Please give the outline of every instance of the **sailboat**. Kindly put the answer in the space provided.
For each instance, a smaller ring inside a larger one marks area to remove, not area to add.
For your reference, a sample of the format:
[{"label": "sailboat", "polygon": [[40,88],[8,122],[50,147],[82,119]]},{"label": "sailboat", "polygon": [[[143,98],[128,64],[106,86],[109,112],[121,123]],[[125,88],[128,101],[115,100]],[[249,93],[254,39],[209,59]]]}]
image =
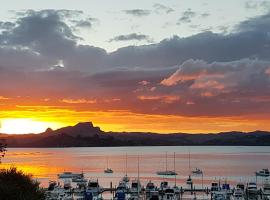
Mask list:
[{"label": "sailboat", "polygon": [[166,170],[164,171],[160,171],[156,172],[157,175],[170,176],[174,176],[178,174],[174,171],[168,170],[167,167],[167,151],[166,153]]},{"label": "sailboat", "polygon": [[188,185],[192,185],[193,183],[192,179],[190,173],[191,175],[190,162],[190,150],[189,153],[189,176],[187,180],[186,181],[187,186]]},{"label": "sailboat", "polygon": [[126,159],[125,164],[126,162],[125,169],[125,175],[122,179],[122,181],[127,182],[125,183],[129,182],[130,179],[129,178],[127,174],[127,153],[126,155]]},{"label": "sailboat", "polygon": [[104,173],[113,173],[113,170],[112,169],[108,167],[108,155],[107,158],[107,167],[104,171]]}]

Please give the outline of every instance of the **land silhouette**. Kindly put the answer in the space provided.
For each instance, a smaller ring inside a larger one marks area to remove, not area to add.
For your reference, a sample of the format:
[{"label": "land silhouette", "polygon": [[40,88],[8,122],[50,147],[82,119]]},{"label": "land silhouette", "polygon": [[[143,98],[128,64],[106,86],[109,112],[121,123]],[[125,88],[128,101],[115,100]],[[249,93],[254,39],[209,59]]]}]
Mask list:
[{"label": "land silhouette", "polygon": [[221,146],[270,146],[270,132],[266,131],[242,132],[235,131],[227,132],[203,134],[174,133],[162,134],[146,132],[108,132],[102,131],[99,127],[95,127],[91,122],[85,122],[83,123],[79,123],[74,126],[70,126],[54,130],[48,128],[45,132],[37,134],[0,134],[0,139],[4,139],[8,147],[83,147],[94,147],[117,146],[179,146],[190,145],[203,146],[210,145]]}]

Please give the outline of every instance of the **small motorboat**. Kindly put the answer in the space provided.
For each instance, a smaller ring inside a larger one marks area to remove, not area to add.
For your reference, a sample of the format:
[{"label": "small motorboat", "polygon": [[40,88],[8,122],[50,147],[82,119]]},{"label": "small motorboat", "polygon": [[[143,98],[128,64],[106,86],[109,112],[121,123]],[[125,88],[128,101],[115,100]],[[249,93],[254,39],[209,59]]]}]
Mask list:
[{"label": "small motorboat", "polygon": [[201,169],[197,168],[191,172],[196,175],[200,175],[204,173],[203,172]]},{"label": "small motorboat", "polygon": [[174,189],[170,188],[166,188],[168,189],[165,189],[163,199],[168,200],[176,200],[177,198],[175,194]]},{"label": "small motorboat", "polygon": [[104,173],[113,173],[113,170],[110,168],[108,168],[104,170]]},{"label": "small motorboat", "polygon": [[266,169],[261,169],[263,170],[258,171],[255,173],[257,177],[258,176],[265,177],[269,177],[270,176],[270,172],[268,168],[264,168]]}]

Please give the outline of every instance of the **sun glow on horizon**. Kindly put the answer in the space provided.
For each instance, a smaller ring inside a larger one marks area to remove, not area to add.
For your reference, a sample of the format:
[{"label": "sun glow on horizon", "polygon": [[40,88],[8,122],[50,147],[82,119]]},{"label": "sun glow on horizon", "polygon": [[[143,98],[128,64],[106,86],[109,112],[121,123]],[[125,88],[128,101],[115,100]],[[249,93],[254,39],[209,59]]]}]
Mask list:
[{"label": "sun glow on horizon", "polygon": [[39,133],[43,132],[48,128],[54,128],[58,125],[52,123],[46,122],[36,121],[31,119],[23,118],[18,119],[12,118],[8,118],[6,119],[2,119],[0,122],[0,133],[13,134],[20,134],[35,133]]}]

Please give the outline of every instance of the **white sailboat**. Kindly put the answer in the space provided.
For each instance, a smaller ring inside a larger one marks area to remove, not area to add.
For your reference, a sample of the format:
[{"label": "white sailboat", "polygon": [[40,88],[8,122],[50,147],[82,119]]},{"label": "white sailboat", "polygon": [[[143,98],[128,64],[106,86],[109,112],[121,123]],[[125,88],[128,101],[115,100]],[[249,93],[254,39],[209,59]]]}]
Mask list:
[{"label": "white sailboat", "polygon": [[107,167],[104,171],[104,173],[113,173],[113,170],[112,169],[108,167],[108,155],[107,158]]},{"label": "white sailboat", "polygon": [[174,171],[168,170],[167,167],[167,153],[166,151],[166,156],[165,169],[166,167],[165,171],[160,171],[156,172],[157,175],[168,176],[174,176],[178,174]]},{"label": "white sailboat", "polygon": [[122,179],[122,181],[127,182],[125,183],[129,182],[130,179],[129,178],[127,174],[127,155],[126,153],[125,166],[125,175]]},{"label": "white sailboat", "polygon": [[187,180],[186,181],[187,186],[188,185],[192,185],[193,183],[191,176],[191,172],[190,163],[190,150],[189,152],[189,176]]}]

